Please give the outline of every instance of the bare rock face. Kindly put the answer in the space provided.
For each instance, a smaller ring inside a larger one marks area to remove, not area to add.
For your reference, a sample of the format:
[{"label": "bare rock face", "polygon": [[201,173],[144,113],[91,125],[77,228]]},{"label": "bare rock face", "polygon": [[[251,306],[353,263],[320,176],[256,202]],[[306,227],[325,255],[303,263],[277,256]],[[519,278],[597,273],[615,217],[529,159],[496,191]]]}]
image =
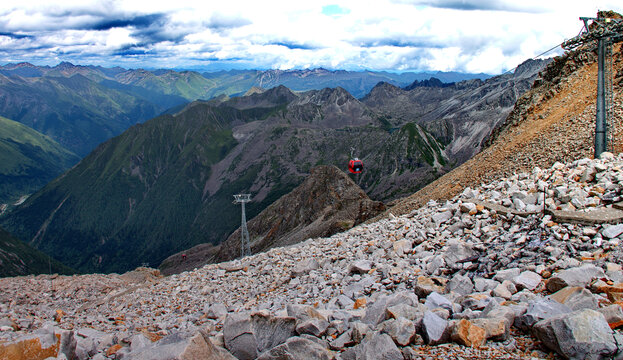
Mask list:
[{"label": "bare rock face", "polygon": [[[311,170],[311,175],[300,185],[291,192],[278,200],[254,218],[248,222],[252,253],[258,253],[275,247],[295,244],[310,238],[331,236],[336,233],[344,231],[384,211],[385,207],[382,202],[371,200],[361,188],[345,173],[334,166],[319,166]],[[163,273],[170,274],[199,267],[207,263],[227,261],[236,258],[240,253],[240,230],[236,230],[220,247],[211,247],[204,244],[172,256],[163,263],[176,263],[175,269],[163,269]]]},{"label": "bare rock face", "polygon": [[[366,194],[342,171],[334,166],[319,166],[311,170],[311,174],[301,185],[274,203],[248,223],[252,252],[256,253],[274,247],[294,244],[310,238],[328,236],[348,229],[355,225],[375,216],[386,208],[381,202],[370,200]],[[227,260],[238,254],[239,246],[240,232],[236,231],[226,240],[217,256],[217,260]]]}]

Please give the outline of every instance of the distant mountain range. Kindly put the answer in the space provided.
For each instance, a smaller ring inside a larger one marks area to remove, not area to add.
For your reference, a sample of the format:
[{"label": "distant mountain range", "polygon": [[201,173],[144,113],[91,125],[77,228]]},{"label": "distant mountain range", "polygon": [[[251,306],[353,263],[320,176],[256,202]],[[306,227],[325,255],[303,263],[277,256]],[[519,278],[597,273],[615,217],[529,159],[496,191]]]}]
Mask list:
[{"label": "distant mountain range", "polygon": [[[521,89],[525,89],[545,63],[525,63],[522,71],[486,80],[469,80],[442,87],[435,81],[405,90],[387,83],[379,84],[361,102],[341,87],[294,93],[283,85],[267,90],[255,89],[246,96],[197,101],[138,125],[99,146],[70,171],[50,183],[1,220],[3,226],[21,239],[83,272],[121,272],[146,262],[155,267],[169,255],[201,243],[221,244],[240,224],[239,207],[232,204],[232,195],[242,192],[254,195],[247,207],[249,219],[301,183],[313,166],[327,164],[344,168],[351,154],[364,159],[365,171],[352,179],[374,200],[389,200],[410,194],[459,164],[467,153],[477,151],[488,131],[505,118]],[[469,135],[473,129],[479,129],[475,136]],[[432,113],[440,114],[432,118],[427,117]]]},{"label": "distant mountain range", "polygon": [[192,71],[155,70],[112,68],[75,65],[65,62],[53,67],[32,65],[27,63],[0,65],[0,115],[22,123],[50,137],[82,158],[102,142],[122,132],[133,125],[154,117],[171,108],[199,99],[208,99],[222,95],[229,96],[242,95],[253,87],[270,88],[280,85],[286,85],[297,92],[328,87],[343,87],[356,97],[365,96],[380,80],[404,87],[416,80],[424,80],[434,76],[446,82],[489,77],[485,74],[437,73],[406,73],[330,71],[325,69],[303,70],[268,70],[264,71],[248,70],[225,71],[201,74]]},{"label": "distant mountain range", "polygon": [[[4,203],[15,202],[22,196],[36,191],[79,161],[79,157],[67,150],[51,139],[22,124],[0,116],[0,204]],[[0,208],[0,214],[4,209]]]}]

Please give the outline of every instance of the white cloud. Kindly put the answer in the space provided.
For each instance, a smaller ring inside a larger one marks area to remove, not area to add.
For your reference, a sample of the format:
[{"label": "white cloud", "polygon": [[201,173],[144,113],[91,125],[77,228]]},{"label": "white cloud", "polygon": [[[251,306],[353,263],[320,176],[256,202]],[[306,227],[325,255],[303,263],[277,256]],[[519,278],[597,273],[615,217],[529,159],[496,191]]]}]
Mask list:
[{"label": "white cloud", "polygon": [[107,65],[158,67],[208,66],[217,62],[239,66],[262,68],[292,68],[315,67],[385,70],[446,70],[494,73],[505,71],[577,34],[581,27],[578,16],[595,16],[597,9],[612,9],[622,13],[623,4],[611,0],[583,1],[542,0],[510,1],[478,0],[354,0],[303,2],[284,0],[211,2],[187,0],[124,1],[120,0],[92,1],[61,1],[25,0],[8,6],[8,1],[0,5],[0,63],[16,60],[53,64],[60,60]]}]

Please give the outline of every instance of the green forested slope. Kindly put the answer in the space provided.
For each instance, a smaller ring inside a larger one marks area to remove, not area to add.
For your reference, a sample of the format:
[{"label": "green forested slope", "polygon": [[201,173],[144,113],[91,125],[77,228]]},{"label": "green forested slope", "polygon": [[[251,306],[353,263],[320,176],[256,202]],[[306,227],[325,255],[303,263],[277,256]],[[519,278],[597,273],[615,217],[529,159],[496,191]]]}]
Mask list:
[{"label": "green forested slope", "polygon": [[79,161],[79,157],[61,146],[50,138],[41,134],[30,128],[12,120],[0,116],[0,203],[5,203],[17,200],[20,196],[31,193],[41,188],[48,182],[59,175]]}]

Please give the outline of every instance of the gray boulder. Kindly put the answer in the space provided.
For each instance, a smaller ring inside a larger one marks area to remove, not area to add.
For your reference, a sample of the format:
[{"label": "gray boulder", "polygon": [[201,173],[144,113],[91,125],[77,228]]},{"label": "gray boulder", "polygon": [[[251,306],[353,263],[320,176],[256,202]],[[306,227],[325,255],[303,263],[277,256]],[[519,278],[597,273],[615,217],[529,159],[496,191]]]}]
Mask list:
[{"label": "gray boulder", "polygon": [[300,321],[309,320],[307,319],[314,318],[323,320],[327,320],[326,316],[323,315],[317,310],[312,306],[306,305],[295,305],[289,304],[286,308],[288,316],[293,317]]},{"label": "gray boulder", "polygon": [[433,310],[439,308],[443,308],[452,313],[453,307],[452,302],[442,295],[441,295],[436,292],[432,292],[431,294],[426,297],[425,305],[428,309]]},{"label": "gray boulder", "polygon": [[416,334],[416,328],[415,324],[411,321],[402,317],[395,319],[391,319],[381,323],[379,327],[381,332],[389,335],[396,344],[401,346],[405,346],[411,343]]},{"label": "gray boulder", "polygon": [[356,344],[352,337],[353,330],[351,329],[350,329],[343,333],[335,339],[330,342],[329,345],[330,349],[338,351]]},{"label": "gray boulder", "polygon": [[469,277],[463,275],[457,274],[447,283],[446,290],[448,292],[455,292],[461,295],[466,295],[472,293],[474,289],[474,285]]},{"label": "gray boulder", "polygon": [[365,323],[369,325],[375,326],[386,320],[388,316],[387,309],[395,305],[404,304],[416,307],[419,305],[417,296],[411,292],[401,291],[402,292],[397,292],[389,296],[381,296],[373,303],[366,308],[366,313],[362,320]]},{"label": "gray boulder", "polygon": [[550,298],[559,302],[567,306],[572,310],[592,309],[595,310],[599,310],[599,305],[597,297],[588,290],[582,287],[566,287],[549,296]]},{"label": "gray boulder", "polygon": [[459,261],[474,257],[478,255],[478,252],[473,249],[469,244],[454,239],[450,239],[448,243],[449,244],[446,250],[443,255],[446,264],[451,267],[455,265]]},{"label": "gray boulder", "polygon": [[296,332],[300,335],[304,334],[308,334],[312,335],[316,337],[320,337],[325,334],[329,325],[327,321],[315,318],[311,318],[302,322],[296,326]]},{"label": "gray boulder", "polygon": [[483,292],[493,290],[500,283],[494,280],[477,277],[478,278],[474,278],[474,290],[477,292]]},{"label": "gray boulder", "polygon": [[128,354],[128,358],[135,360],[186,360],[203,359],[226,360],[233,360],[237,359],[224,349],[216,347],[211,341],[205,332],[199,331],[190,337],[178,336],[171,336],[164,338],[148,347],[144,347],[137,351],[133,351]]},{"label": "gray boulder", "polygon": [[342,353],[341,358],[345,360],[403,360],[402,354],[391,338],[391,337],[386,334],[382,334],[379,332],[374,332],[367,335],[360,344]]},{"label": "gray boulder", "polygon": [[524,271],[517,276],[512,279],[518,290],[523,290],[521,289],[533,290],[541,283],[542,277],[536,273],[531,271]]},{"label": "gray boulder", "polygon": [[223,327],[224,342],[227,350],[238,359],[245,360],[255,359],[258,354],[258,343],[254,333],[253,324],[250,315],[246,313],[235,313],[227,315]]},{"label": "gray boulder", "polygon": [[292,317],[277,317],[261,312],[251,314],[247,313],[237,313],[229,314],[226,318],[223,327],[224,342],[227,349],[238,359],[254,359],[263,352],[283,343],[289,338],[296,335],[295,331],[296,327],[296,319]]},{"label": "gray boulder", "polygon": [[613,356],[617,351],[617,347],[613,333],[602,314],[593,310],[587,309],[567,314],[558,315],[545,320],[540,321],[534,325],[533,332],[537,338],[541,341],[549,348],[555,351],[564,357],[570,359],[598,360]]},{"label": "gray boulder", "polygon": [[606,321],[610,324],[614,324],[623,322],[623,310],[620,305],[614,304],[599,309],[597,310],[605,316]]},{"label": "gray boulder", "polygon": [[509,268],[511,269],[506,269],[497,271],[493,278],[495,280],[501,283],[502,282],[506,280],[511,280],[520,275],[521,271],[519,268]]},{"label": "gray boulder", "polygon": [[593,279],[605,277],[605,274],[602,268],[596,266],[591,264],[586,264],[580,267],[577,267],[564,270],[557,273],[548,280],[546,287],[551,292],[556,292],[565,287],[572,286],[587,287]]},{"label": "gray boulder", "polygon": [[208,319],[219,319],[226,316],[228,312],[227,308],[221,303],[210,304],[205,310],[205,313]]},{"label": "gray boulder", "polygon": [[529,302],[526,312],[522,315],[516,318],[515,325],[525,331],[529,331],[533,325],[540,321],[572,312],[572,310],[567,306],[551,299],[541,299]]},{"label": "gray boulder", "polygon": [[619,235],[623,233],[623,224],[616,224],[618,225],[613,225],[605,227],[602,231],[602,234],[605,238],[610,239],[618,237]]},{"label": "gray boulder", "polygon": [[373,263],[369,260],[357,260],[350,265],[349,269],[349,273],[355,273],[364,274],[369,272],[372,268]]},{"label": "gray boulder", "polygon": [[433,222],[438,226],[443,223],[451,219],[453,215],[451,211],[445,211],[434,214],[432,217]]},{"label": "gray boulder", "polygon": [[413,306],[405,304],[400,304],[388,307],[386,311],[387,317],[396,319],[400,317],[403,317],[409,320],[414,321],[421,323],[421,320],[425,311],[429,309],[423,305],[419,304],[417,306]]},{"label": "gray boulder", "polygon": [[260,355],[257,359],[260,360],[282,360],[286,359],[291,360],[330,360],[329,352],[318,343],[302,337],[291,337],[286,342],[267,351]]},{"label": "gray boulder", "polygon": [[428,310],[424,315],[422,322],[422,327],[423,337],[427,344],[431,345],[435,345],[448,342],[450,338],[450,333],[449,322],[434,313]]},{"label": "gray boulder", "polygon": [[304,275],[308,273],[313,270],[317,270],[320,266],[318,262],[315,258],[309,258],[301,261],[296,264],[293,269],[291,275],[292,277],[296,277]]}]

